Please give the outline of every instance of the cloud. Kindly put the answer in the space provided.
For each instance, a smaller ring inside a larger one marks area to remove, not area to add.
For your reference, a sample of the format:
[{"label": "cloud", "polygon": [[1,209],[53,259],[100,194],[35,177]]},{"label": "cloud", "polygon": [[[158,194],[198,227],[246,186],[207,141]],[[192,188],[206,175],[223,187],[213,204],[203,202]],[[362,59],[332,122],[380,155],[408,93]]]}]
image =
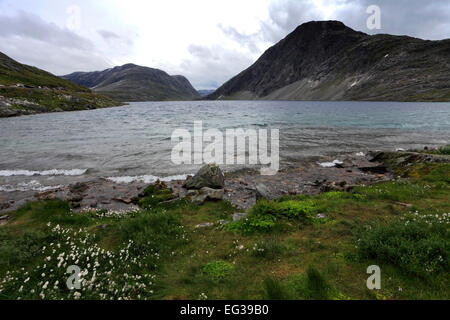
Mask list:
[{"label": "cloud", "polygon": [[47,23],[38,16],[24,11],[19,11],[16,16],[12,16],[0,15],[0,37],[21,37],[45,42],[54,45],[67,48],[75,48],[87,50],[91,50],[93,47],[92,43],[87,39],[81,37],[69,30],[60,28],[56,25],[51,23]]},{"label": "cloud", "polygon": [[214,89],[218,87],[235,75],[252,64],[254,57],[242,53],[242,52],[219,45],[215,45],[211,47],[200,45],[189,45],[190,57],[184,60],[179,67],[181,73],[187,77],[197,89]]},{"label": "cloud", "polygon": [[111,40],[120,39],[121,37],[115,33],[111,31],[99,29],[98,31],[97,29],[98,34],[99,34],[107,41]]},{"label": "cloud", "polygon": [[[38,4],[28,0],[0,0],[0,51],[23,63],[30,64],[57,74],[63,74],[72,72],[101,70],[118,64],[133,63],[162,69],[172,74],[184,74],[197,89],[217,87],[251,65],[265,50],[285,37],[299,25],[312,20],[340,20],[353,29],[371,34],[376,33],[388,33],[436,40],[450,37],[450,1],[432,0],[271,0],[264,1],[256,0],[202,0],[187,2],[183,0],[149,1],[136,1],[134,6],[122,1],[98,0],[95,5],[90,2],[78,0],[43,1]],[[381,7],[382,30],[368,30],[366,24],[367,17],[366,8],[373,4]],[[80,28],[69,30],[66,23],[68,13],[66,9],[73,5],[80,8]]]},{"label": "cloud", "polygon": [[86,38],[84,38],[69,30],[47,22],[36,15],[19,10],[15,16],[0,15],[0,51],[23,63],[36,66],[43,69],[48,70],[60,75],[77,70],[92,70],[98,68],[107,68],[112,64],[97,52],[93,42]]}]

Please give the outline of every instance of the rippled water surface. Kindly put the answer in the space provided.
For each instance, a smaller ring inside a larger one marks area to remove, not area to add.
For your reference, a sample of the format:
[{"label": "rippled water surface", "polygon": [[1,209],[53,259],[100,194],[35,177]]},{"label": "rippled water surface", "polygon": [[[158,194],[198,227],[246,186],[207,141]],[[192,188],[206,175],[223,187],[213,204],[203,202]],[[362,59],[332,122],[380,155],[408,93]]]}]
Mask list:
[{"label": "rippled water surface", "polygon": [[[57,113],[0,119],[0,190],[29,189],[42,190],[49,187],[94,177],[108,177],[125,182],[138,178],[150,180],[155,176],[166,177],[195,172],[198,166],[179,166],[172,164],[170,156],[173,145],[170,138],[174,129],[186,129],[193,132],[193,121],[203,120],[204,129],[215,128],[222,130],[229,128],[280,129],[280,154],[282,166],[343,153],[362,152],[375,149],[416,148],[435,145],[448,144],[450,139],[450,103],[345,102],[267,101],[196,101],[192,102],[156,102],[132,103],[128,106],[87,111]],[[231,170],[236,167],[226,167]]]}]

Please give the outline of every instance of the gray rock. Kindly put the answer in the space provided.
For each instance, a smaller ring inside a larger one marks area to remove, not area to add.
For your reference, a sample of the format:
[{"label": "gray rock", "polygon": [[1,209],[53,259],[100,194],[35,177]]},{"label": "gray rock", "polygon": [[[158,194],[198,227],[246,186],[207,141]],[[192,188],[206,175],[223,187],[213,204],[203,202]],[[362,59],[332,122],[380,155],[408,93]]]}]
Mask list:
[{"label": "gray rock", "polygon": [[214,223],[210,222],[212,223],[206,223],[200,224],[195,226],[196,229],[205,228],[211,227],[214,226]]},{"label": "gray rock", "polygon": [[194,195],[191,199],[191,203],[192,202],[195,204],[201,205],[202,204],[207,200],[207,195],[203,194],[199,194],[195,196]]},{"label": "gray rock", "polygon": [[236,213],[234,214],[233,215],[233,219],[234,223],[235,221],[239,221],[247,217],[248,217],[248,213]]},{"label": "gray rock", "polygon": [[200,189],[206,187],[216,189],[224,189],[224,176],[222,170],[217,166],[208,164],[201,168],[195,176],[186,180],[183,186],[187,189]]},{"label": "gray rock", "polygon": [[268,188],[263,184],[259,184],[257,185],[256,186],[256,199],[258,200],[262,199],[269,200],[273,200],[274,198],[274,196]]},{"label": "gray rock", "polygon": [[200,194],[205,194],[209,200],[222,200],[224,195],[224,189],[214,189],[206,187],[205,187],[200,190]]},{"label": "gray rock", "polygon": [[222,200],[224,195],[224,189],[215,189],[204,187],[193,196],[191,197],[191,201],[194,203],[198,204],[202,204],[207,200]]},{"label": "gray rock", "polygon": [[196,190],[189,190],[186,194],[186,196],[191,197],[197,196],[199,192]]}]

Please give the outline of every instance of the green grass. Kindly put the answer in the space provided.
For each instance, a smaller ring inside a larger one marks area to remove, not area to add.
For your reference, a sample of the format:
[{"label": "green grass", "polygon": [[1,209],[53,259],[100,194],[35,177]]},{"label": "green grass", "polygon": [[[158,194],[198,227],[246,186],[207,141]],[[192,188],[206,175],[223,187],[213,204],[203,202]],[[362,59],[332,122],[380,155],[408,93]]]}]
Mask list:
[{"label": "green grass", "polygon": [[[218,221],[230,221],[235,210],[229,202],[208,202],[200,206],[183,199],[167,203],[153,202],[139,211],[122,214],[112,214],[100,211],[73,213],[68,203],[57,200],[41,201],[29,203],[11,215],[11,220],[0,228],[0,299],[119,299],[412,299],[450,299],[448,214],[450,210],[449,164],[427,164],[412,166],[401,179],[358,188],[350,192],[330,192],[311,197],[303,196],[287,196],[275,201],[260,201],[250,212],[248,220],[224,225]],[[77,264],[87,272],[81,291],[70,291],[65,286],[67,266]],[[366,286],[367,267],[374,264],[380,266],[382,275],[382,290],[369,291]],[[163,188],[156,190],[152,187],[146,190],[140,200],[153,196],[168,194]],[[194,228],[204,222],[214,222],[215,226],[208,228]],[[317,213],[325,215],[325,219],[317,219]],[[93,281],[94,265],[99,264]],[[64,257],[62,264],[58,256]]]},{"label": "green grass", "polygon": [[[21,64],[0,53],[0,83],[6,87],[0,87],[0,95],[8,98],[12,98],[34,102],[42,107],[37,110],[29,110],[37,112],[50,112],[56,109],[60,109],[65,111],[84,110],[94,108],[117,106],[121,104],[107,97],[93,93],[90,89],[81,86],[34,67]],[[16,107],[13,109],[28,110],[28,107]],[[16,87],[18,83],[28,86],[28,88],[20,87]],[[71,95],[71,98],[66,98]]]}]

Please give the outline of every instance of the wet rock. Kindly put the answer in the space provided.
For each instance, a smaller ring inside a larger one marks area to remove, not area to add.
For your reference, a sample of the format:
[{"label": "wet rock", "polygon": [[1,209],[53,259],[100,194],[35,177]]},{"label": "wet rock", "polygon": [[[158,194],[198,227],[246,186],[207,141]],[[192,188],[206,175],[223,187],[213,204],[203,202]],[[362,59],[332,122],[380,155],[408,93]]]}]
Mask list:
[{"label": "wet rock", "polygon": [[38,200],[51,200],[56,199],[56,195],[54,194],[54,190],[50,190],[52,191],[40,192],[42,193],[36,193],[35,196]]},{"label": "wet rock", "polygon": [[69,189],[71,193],[83,193],[90,187],[85,183],[77,183],[75,184],[70,186]]},{"label": "wet rock", "polygon": [[75,194],[77,195],[70,196],[67,200],[73,203],[78,203],[83,201],[83,199],[82,195]]},{"label": "wet rock", "polygon": [[183,186],[187,189],[200,189],[206,187],[216,189],[223,189],[225,179],[222,170],[217,166],[208,164],[201,168],[195,176],[186,180]]},{"label": "wet rock", "polygon": [[248,217],[248,213],[244,213],[246,212],[242,213],[237,213],[233,214],[233,218],[232,216],[234,222],[239,221],[247,217]]}]

